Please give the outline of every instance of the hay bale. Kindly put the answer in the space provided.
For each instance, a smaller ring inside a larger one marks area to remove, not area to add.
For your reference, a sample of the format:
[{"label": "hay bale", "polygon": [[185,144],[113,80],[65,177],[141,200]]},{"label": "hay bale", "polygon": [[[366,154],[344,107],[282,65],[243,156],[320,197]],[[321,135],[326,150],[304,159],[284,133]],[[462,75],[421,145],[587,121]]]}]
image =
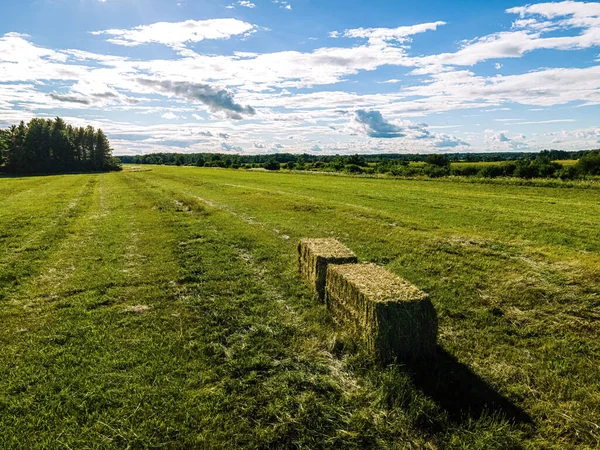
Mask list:
[{"label": "hay bale", "polygon": [[437,330],[437,315],[428,295],[410,283],[385,269],[374,264],[347,264],[345,265],[329,265],[327,269],[326,297],[329,308],[338,322],[348,325],[365,343],[369,351],[373,352],[382,363],[389,363],[395,359],[406,360],[425,358],[434,354],[436,346]]},{"label": "hay bale", "polygon": [[321,301],[324,300],[326,276],[327,264],[336,264],[357,263],[357,256],[350,250],[334,238],[326,238],[324,239],[302,239],[298,245],[298,253],[299,271]]}]

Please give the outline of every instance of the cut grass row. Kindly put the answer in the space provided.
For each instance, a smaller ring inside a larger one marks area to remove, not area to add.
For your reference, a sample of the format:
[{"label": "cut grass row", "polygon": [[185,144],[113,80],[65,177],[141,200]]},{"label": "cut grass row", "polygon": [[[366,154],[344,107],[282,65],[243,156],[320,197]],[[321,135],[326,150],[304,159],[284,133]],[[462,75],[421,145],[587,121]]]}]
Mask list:
[{"label": "cut grass row", "polygon": [[[0,446],[5,448],[590,448],[599,443],[595,415],[599,407],[597,200],[592,192],[156,167],[150,172],[39,178],[50,181],[46,189],[32,184],[27,208],[7,207],[14,195],[0,202],[6,255],[22,266],[1,281],[0,320]],[[295,245],[298,237],[335,235],[359,253],[407,278],[430,293],[439,313],[443,356],[434,367],[378,367],[340,330],[314,301],[296,274]],[[23,237],[44,230],[26,256],[9,254]],[[33,219],[29,229],[5,231],[5,225]],[[79,199],[75,211],[65,215],[65,208]],[[489,400],[490,408],[482,413],[482,402]]]}]

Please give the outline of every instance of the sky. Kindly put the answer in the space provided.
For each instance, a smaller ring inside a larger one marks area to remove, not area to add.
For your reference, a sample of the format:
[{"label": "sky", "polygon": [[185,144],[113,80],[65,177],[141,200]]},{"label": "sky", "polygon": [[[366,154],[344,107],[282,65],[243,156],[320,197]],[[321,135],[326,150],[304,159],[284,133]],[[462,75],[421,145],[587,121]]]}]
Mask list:
[{"label": "sky", "polygon": [[600,148],[600,2],[543,2],[452,0],[417,1],[391,0],[88,0],[3,0],[0,18],[0,128],[36,117],[61,117],[76,126],[88,124],[104,129],[117,156],[163,152],[207,152],[261,154],[280,152],[326,154],[384,153],[435,153],[561,150]]}]

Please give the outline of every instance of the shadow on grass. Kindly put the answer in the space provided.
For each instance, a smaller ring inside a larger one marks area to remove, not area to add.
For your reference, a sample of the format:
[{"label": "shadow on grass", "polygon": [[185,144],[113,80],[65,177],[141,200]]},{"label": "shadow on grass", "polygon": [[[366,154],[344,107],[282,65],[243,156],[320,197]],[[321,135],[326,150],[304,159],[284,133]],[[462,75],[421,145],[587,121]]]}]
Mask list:
[{"label": "shadow on grass", "polygon": [[438,345],[436,358],[432,360],[416,362],[409,364],[406,369],[413,379],[414,385],[435,402],[438,406],[446,411],[452,421],[461,422],[469,418],[477,419],[483,415],[499,415],[516,424],[529,424],[533,423],[532,419],[525,411],[497,392],[483,379],[476,374],[466,365],[460,362],[452,355]]}]

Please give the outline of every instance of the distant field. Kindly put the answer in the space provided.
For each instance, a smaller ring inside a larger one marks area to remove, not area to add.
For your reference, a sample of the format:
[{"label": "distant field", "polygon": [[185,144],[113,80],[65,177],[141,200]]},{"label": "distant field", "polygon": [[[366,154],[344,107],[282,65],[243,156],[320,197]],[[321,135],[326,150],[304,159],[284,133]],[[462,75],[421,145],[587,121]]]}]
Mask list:
[{"label": "distant field", "polygon": [[[0,179],[0,448],[419,448],[538,449],[597,448],[600,444],[600,189],[538,187],[437,181],[400,180],[184,167],[146,166],[120,173]],[[331,320],[325,308],[315,302],[296,272],[296,243],[302,237],[336,236],[363,259],[381,264],[429,292],[440,317],[439,360],[428,364],[380,368]]]},{"label": "distant field", "polygon": [[559,160],[555,161],[565,166],[569,166],[577,164],[578,160]]}]

